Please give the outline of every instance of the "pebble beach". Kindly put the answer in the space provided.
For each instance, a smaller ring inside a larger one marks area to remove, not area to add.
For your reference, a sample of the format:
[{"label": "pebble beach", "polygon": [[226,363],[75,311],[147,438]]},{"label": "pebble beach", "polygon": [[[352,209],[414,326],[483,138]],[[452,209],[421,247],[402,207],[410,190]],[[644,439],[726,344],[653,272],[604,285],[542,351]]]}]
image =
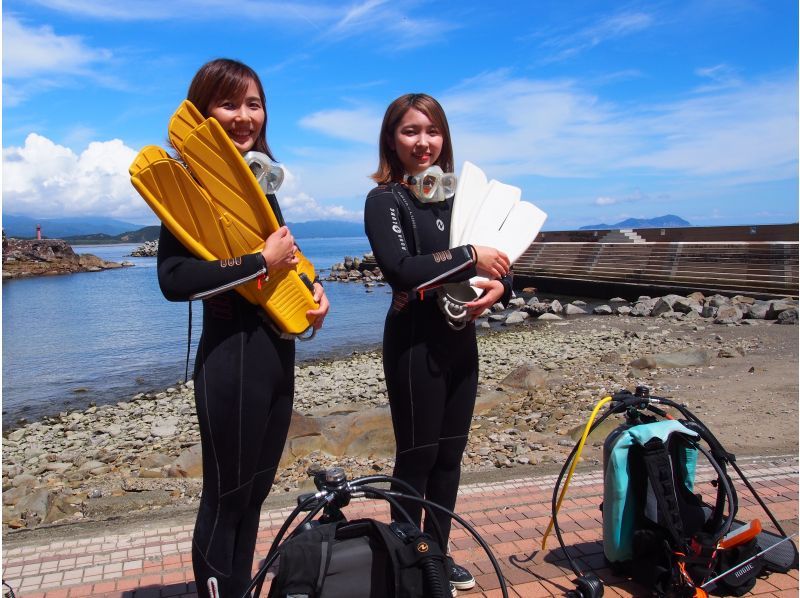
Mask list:
[{"label": "pebble beach", "polygon": [[[589,312],[579,302],[563,305],[524,294],[512,305],[497,308],[478,322],[485,328],[493,315],[502,325],[479,336],[480,373],[478,401],[463,465],[465,475],[490,476],[506,470],[523,477],[527,472],[557,469],[573,446],[596,402],[606,395],[644,383],[655,393],[684,401],[711,425],[724,427],[735,450],[757,454],[795,454],[797,450],[797,344],[797,302],[694,296],[687,297],[641,298],[637,302],[612,301]],[[139,394],[125,401],[57,415],[3,433],[3,535],[31,529],[159,511],[195,504],[201,491],[199,440],[191,381],[153,393]],[[296,372],[295,416],[272,495],[289,495],[309,487],[307,471],[311,465],[341,465],[353,476],[376,472],[391,473],[393,446],[380,350],[356,353],[346,358],[298,365]],[[599,448],[606,431],[588,446],[582,465],[599,465]],[[743,437],[756,413],[763,426]]]}]

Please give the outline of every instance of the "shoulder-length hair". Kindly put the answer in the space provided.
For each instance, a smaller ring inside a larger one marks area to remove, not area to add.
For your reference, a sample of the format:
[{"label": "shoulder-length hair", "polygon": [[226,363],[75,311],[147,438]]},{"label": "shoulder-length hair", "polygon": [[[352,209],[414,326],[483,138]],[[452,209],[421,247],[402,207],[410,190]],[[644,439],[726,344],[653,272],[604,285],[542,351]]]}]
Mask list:
[{"label": "shoulder-length hair", "polygon": [[266,100],[263,87],[259,77],[253,69],[239,61],[223,58],[219,58],[206,63],[198,70],[190,84],[187,94],[187,99],[191,101],[206,118],[212,107],[220,99],[237,99],[243,97],[251,80],[255,82],[265,113],[264,123],[253,149],[268,155],[271,159],[275,160],[266,140],[267,118]]},{"label": "shoulder-length hair", "polygon": [[452,145],[448,123],[443,109],[437,100],[426,94],[413,93],[404,95],[393,101],[386,110],[381,128],[379,140],[379,161],[378,170],[370,177],[379,184],[387,184],[391,182],[401,182],[404,174],[404,168],[392,146],[393,139],[398,125],[408,110],[413,108],[426,115],[442,134],[443,142],[441,152],[435,164],[441,167],[444,172],[453,172],[454,166]]}]

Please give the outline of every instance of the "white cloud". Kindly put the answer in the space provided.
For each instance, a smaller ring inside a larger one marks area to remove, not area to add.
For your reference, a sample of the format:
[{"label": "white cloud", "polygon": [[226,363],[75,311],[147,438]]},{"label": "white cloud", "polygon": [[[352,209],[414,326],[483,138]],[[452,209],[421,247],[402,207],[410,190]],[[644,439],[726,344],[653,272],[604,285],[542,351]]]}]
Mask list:
[{"label": "white cloud", "polygon": [[357,108],[352,110],[338,109],[324,110],[313,113],[301,119],[300,125],[338,139],[373,145],[377,144],[382,119],[382,115],[376,111],[368,108]]},{"label": "white cloud", "polygon": [[80,154],[32,132],[26,139],[23,147],[3,148],[3,207],[5,212],[12,214],[24,214],[48,217],[99,215],[121,218],[141,218],[149,215],[149,210],[130,184],[127,169],[137,153],[119,140],[92,143]]},{"label": "white cloud", "polygon": [[571,81],[541,81],[513,77],[501,71],[474,77],[441,96],[453,133],[456,158],[472,160],[492,171],[491,175],[513,177],[531,175],[569,178],[627,174],[650,174],[717,178],[726,183],[780,180],[796,176],[798,151],[796,132],[798,127],[796,83],[792,75],[701,94],[657,105],[631,106],[606,101]]},{"label": "white cloud", "polygon": [[604,197],[599,197],[595,200],[594,204],[601,206],[613,205],[620,202],[617,198],[602,196]]},{"label": "white cloud", "polygon": [[302,222],[310,220],[335,220],[358,221],[363,218],[363,212],[349,210],[340,205],[327,206],[320,204],[316,199],[303,192],[293,195],[286,194],[280,196],[280,207],[286,222]]},{"label": "white cloud", "polygon": [[99,62],[105,62],[111,58],[111,51],[87,46],[79,36],[61,36],[56,34],[50,26],[27,27],[13,16],[3,17],[3,77],[11,79],[29,79],[38,78],[44,75],[87,74],[91,66]]},{"label": "white cloud", "polygon": [[695,70],[695,74],[699,77],[709,80],[710,83],[700,88],[698,91],[712,91],[716,89],[740,85],[741,81],[736,70],[730,66],[725,64],[719,64],[709,67],[700,67]]},{"label": "white cloud", "polygon": [[556,61],[563,60],[608,41],[631,35],[648,29],[654,25],[656,21],[653,15],[638,11],[622,12],[600,19],[596,22],[574,32],[552,35],[547,38],[541,45],[545,48],[552,48],[556,50],[555,54],[548,57],[546,61]]},{"label": "white cloud", "polygon": [[[301,222],[311,220],[337,220],[358,221],[363,219],[363,211],[349,209],[337,203],[320,203],[314,196],[316,192],[321,191],[328,197],[336,196],[336,178],[331,174],[314,169],[310,174],[311,184],[305,183],[303,174],[298,175],[296,171],[285,168],[286,177],[279,194],[279,200],[282,212],[286,221],[291,222]],[[314,185],[315,181],[324,181],[323,185]],[[301,166],[299,172],[303,172],[305,168]]]},{"label": "white cloud", "polygon": [[732,182],[741,183],[785,179],[797,176],[798,142],[797,86],[793,76],[781,79],[740,86],[735,88],[655,107],[652,114],[632,119],[649,132],[650,142],[648,151],[638,155],[631,155],[624,161],[623,166],[677,172],[692,176],[730,177]]},{"label": "white cloud", "polygon": [[593,204],[600,206],[605,206],[644,201],[648,200],[649,197],[637,189],[630,194],[622,197],[602,196],[596,198]]},{"label": "white cloud", "polygon": [[342,10],[328,6],[324,3],[276,2],[265,2],[261,0],[241,0],[236,3],[235,10],[231,10],[230,0],[173,0],[167,3],[160,0],[137,0],[134,10],[128,0],[32,0],[37,4],[56,11],[99,20],[128,21],[143,21],[176,19],[217,20],[227,17],[257,19],[274,22],[304,21],[316,27],[316,20],[338,18]]},{"label": "white cloud", "polygon": [[372,36],[374,32],[380,32],[381,43],[393,51],[423,46],[442,40],[450,32],[458,28],[457,19],[419,18],[399,9],[397,3],[384,0],[367,0],[350,8],[331,26],[324,38],[339,40],[346,37],[359,37]]},{"label": "white cloud", "polygon": [[[135,150],[126,146],[119,140],[89,143],[88,147],[79,154],[38,134],[29,134],[22,147],[12,147],[3,149],[3,208],[5,213],[32,215],[43,217],[87,216],[106,216],[141,221],[154,218],[148,207],[131,185],[128,169],[136,154]],[[285,182],[279,194],[281,209],[287,221],[299,222],[317,219],[361,220],[363,216],[362,211],[352,210],[333,202],[327,204],[317,201],[310,191],[317,187],[313,184],[306,188],[295,173],[287,169]],[[328,182],[320,188],[330,192],[332,188]],[[311,172],[312,181],[320,173]]]}]

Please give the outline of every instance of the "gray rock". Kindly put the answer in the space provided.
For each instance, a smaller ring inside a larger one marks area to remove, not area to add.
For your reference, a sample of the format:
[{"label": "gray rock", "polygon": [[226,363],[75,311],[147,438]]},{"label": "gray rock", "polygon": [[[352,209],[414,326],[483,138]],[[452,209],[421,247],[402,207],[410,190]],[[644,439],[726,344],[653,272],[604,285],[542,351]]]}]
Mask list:
[{"label": "gray rock", "polygon": [[173,436],[177,434],[178,419],[174,417],[169,417],[162,420],[159,420],[153,423],[150,429],[150,435],[157,437],[164,438]]},{"label": "gray rock", "polygon": [[781,312],[778,316],[777,321],[780,324],[798,324],[798,308],[791,308]]},{"label": "gray rock", "polygon": [[549,313],[544,313],[537,318],[537,320],[561,320],[563,319],[559,316],[555,314]]},{"label": "gray rock", "polygon": [[769,301],[769,307],[766,314],[765,319],[772,320],[776,320],[781,312],[792,309],[797,307],[793,304],[785,301]]},{"label": "gray rock", "polygon": [[720,324],[735,323],[742,319],[742,312],[738,305],[731,303],[729,304],[720,306],[714,319],[714,323]]},{"label": "gray rock", "polygon": [[706,299],[705,304],[714,307],[721,307],[727,305],[731,305],[732,303],[731,299],[727,297],[717,294],[716,294]]},{"label": "gray rock", "polygon": [[588,312],[581,307],[574,304],[575,303],[570,303],[565,306],[563,312],[564,314],[569,316],[572,315],[578,315],[585,314]]},{"label": "gray rock", "polygon": [[656,299],[651,299],[649,298],[643,299],[639,298],[641,299],[633,306],[631,310],[630,315],[634,317],[646,317],[650,315],[657,301]]},{"label": "gray rock", "polygon": [[613,310],[611,306],[605,304],[603,305],[597,306],[593,309],[592,313],[598,315],[609,315],[613,313]]},{"label": "gray rock", "polygon": [[554,314],[558,314],[562,313],[563,309],[562,305],[558,300],[554,299],[550,304],[550,312]]},{"label": "gray rock", "polygon": [[681,298],[678,295],[671,294],[658,298],[652,308],[650,314],[651,317],[656,317],[668,312],[674,311],[673,306],[676,300]]},{"label": "gray rock", "polygon": [[523,323],[525,319],[529,317],[527,313],[520,311],[511,314],[501,323],[505,326],[517,325]]}]

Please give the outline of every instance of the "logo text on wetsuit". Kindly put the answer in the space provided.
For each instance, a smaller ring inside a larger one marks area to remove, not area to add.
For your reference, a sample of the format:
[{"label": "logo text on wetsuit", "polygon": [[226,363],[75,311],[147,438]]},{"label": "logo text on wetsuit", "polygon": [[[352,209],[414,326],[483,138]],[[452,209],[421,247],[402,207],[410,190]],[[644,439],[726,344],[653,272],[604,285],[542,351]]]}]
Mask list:
[{"label": "logo text on wetsuit", "polygon": [[234,257],[236,258],[220,259],[220,266],[223,268],[227,267],[240,266],[242,263],[242,257]]},{"label": "logo text on wetsuit", "polygon": [[398,213],[396,208],[390,208],[390,215],[392,223],[392,229],[396,234],[397,238],[402,250],[407,251],[407,248],[400,224]]},{"label": "logo text on wetsuit", "polygon": [[434,262],[438,263],[452,259],[452,253],[448,250],[443,251],[433,253]]}]

